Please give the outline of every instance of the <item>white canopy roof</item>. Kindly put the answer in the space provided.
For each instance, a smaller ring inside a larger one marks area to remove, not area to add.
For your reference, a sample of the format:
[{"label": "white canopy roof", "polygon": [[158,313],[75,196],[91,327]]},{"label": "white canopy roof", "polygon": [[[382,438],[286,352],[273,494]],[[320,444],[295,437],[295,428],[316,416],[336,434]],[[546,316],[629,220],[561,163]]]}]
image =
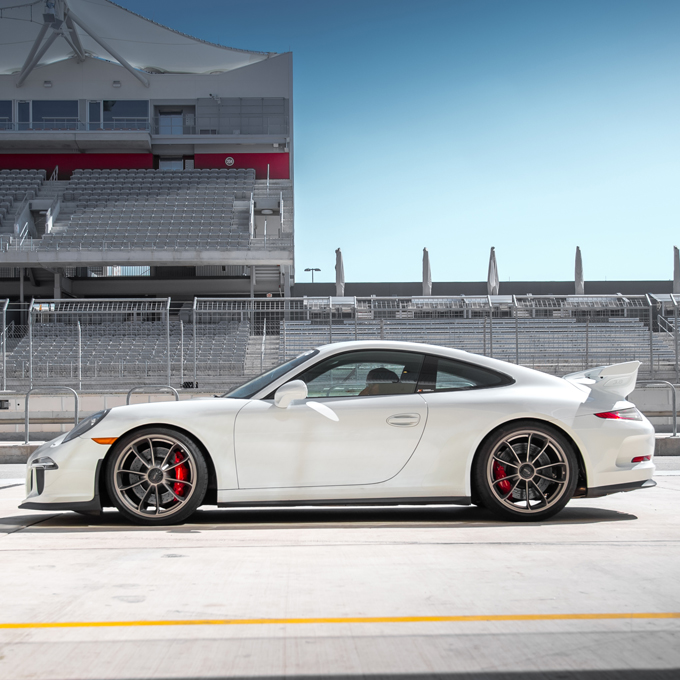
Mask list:
[{"label": "white canopy roof", "polygon": [[[145,18],[107,0],[0,0],[0,74],[18,73],[28,66],[26,61],[34,48],[38,37],[45,38],[40,43],[43,47],[56,32],[49,47],[31,68],[78,56],[77,48],[81,47],[85,56],[123,62],[134,68],[152,72],[191,73],[207,73],[233,70],[268,58],[274,54],[234,49],[211,43],[184,34]],[[52,12],[56,22],[43,18]]]}]

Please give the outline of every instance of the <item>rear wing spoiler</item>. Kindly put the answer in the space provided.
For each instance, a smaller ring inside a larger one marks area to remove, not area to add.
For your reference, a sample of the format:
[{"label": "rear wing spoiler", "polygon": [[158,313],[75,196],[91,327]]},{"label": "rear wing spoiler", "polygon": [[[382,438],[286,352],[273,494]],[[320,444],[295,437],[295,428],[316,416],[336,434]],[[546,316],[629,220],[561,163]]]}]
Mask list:
[{"label": "rear wing spoiler", "polygon": [[586,386],[592,390],[625,399],[635,388],[638,372],[641,362],[637,361],[633,361],[607,366],[602,366],[566,375],[564,379],[574,384]]}]

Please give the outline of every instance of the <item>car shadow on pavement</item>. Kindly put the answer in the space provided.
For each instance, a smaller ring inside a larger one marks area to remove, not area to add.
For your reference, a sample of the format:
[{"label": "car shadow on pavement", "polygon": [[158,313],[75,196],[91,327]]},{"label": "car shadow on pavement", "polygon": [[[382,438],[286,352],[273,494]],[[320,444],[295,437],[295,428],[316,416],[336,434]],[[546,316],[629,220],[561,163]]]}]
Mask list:
[{"label": "car shadow on pavement", "polygon": [[88,516],[70,512],[40,515],[36,514],[0,518],[0,533],[11,533],[15,531],[49,533],[92,531],[161,531],[184,532],[214,530],[251,530],[347,528],[431,528],[528,527],[556,525],[573,525],[637,520],[636,515],[607,509],[574,505],[565,509],[556,516],[543,522],[514,522],[500,520],[485,508],[453,506],[334,507],[238,508],[223,509],[211,507],[198,510],[185,524],[155,527],[133,525],[114,510],[107,510],[99,516]]}]

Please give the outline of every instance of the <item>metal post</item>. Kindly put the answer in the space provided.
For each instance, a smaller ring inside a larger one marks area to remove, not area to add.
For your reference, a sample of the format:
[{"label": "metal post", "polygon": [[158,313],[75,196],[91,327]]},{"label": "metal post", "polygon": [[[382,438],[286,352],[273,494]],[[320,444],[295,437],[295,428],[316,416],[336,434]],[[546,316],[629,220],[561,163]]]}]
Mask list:
[{"label": "metal post", "polygon": [[263,322],[263,331],[261,349],[261,358],[260,356],[261,361],[260,372],[262,373],[264,369],[264,359],[266,339],[267,326],[267,320],[266,315]]},{"label": "metal post", "polygon": [[515,319],[515,328],[516,350],[516,363],[518,366],[520,362],[519,359],[519,340],[518,317],[518,311],[516,299],[513,294],[513,308]]},{"label": "metal post", "polygon": [[585,350],[585,362],[584,369],[589,367],[589,315],[586,318],[586,327]]},{"label": "metal post", "polygon": [[493,359],[493,323],[492,321],[493,307],[491,307],[489,317],[489,340],[490,352],[489,356]]},{"label": "metal post", "polygon": [[646,296],[649,308],[649,340],[650,362],[650,375],[653,380],[655,376],[654,364],[653,341],[653,308],[651,300],[647,294]]},{"label": "metal post", "polygon": [[81,327],[80,320],[77,321],[78,343],[78,376],[79,390],[82,390],[82,340]]},{"label": "metal post", "polygon": [[28,315],[29,337],[29,386],[32,390],[33,386],[33,338],[32,319],[31,306],[29,306]]},{"label": "metal post", "polygon": [[355,340],[358,340],[358,314],[357,299],[355,295],[354,300],[354,304],[355,336]]},{"label": "metal post", "polygon": [[8,304],[8,301],[6,301],[4,307],[2,317],[2,345],[3,375],[3,391],[6,391],[7,387],[6,374],[6,347],[7,337],[6,316],[6,312]]},{"label": "metal post", "polygon": [[333,343],[332,324],[332,297],[329,296],[329,343]]},{"label": "metal post", "polygon": [[184,327],[183,322],[184,321],[180,320],[180,386],[183,387],[184,385],[184,375],[183,371],[184,355]]},{"label": "metal post", "polygon": [[196,312],[196,308],[197,300],[195,297],[192,312],[193,334],[193,386],[195,390],[197,387],[197,335]]},{"label": "metal post", "polygon": [[675,364],[676,382],[680,380],[679,366],[678,357],[678,310],[677,303],[672,295],[674,306],[674,331],[675,353]]},{"label": "metal post", "polygon": [[167,378],[167,383],[170,384],[171,380],[171,367],[170,344],[170,298],[168,298],[166,309],[166,336]]},{"label": "metal post", "polygon": [[485,315],[483,318],[483,355],[487,357],[487,340],[486,336],[487,330],[486,325],[487,327],[487,320]]}]

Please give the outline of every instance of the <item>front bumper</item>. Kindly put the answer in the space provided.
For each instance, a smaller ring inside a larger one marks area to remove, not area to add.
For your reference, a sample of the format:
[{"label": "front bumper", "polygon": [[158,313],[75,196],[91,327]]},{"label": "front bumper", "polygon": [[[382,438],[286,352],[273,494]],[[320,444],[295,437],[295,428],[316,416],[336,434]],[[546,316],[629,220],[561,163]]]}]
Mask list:
[{"label": "front bumper", "polygon": [[[99,483],[101,468],[107,450],[90,439],[78,438],[63,444],[63,435],[39,447],[28,459],[26,477],[26,497],[18,508],[23,509],[54,511],[71,510],[87,513],[100,513],[102,505],[99,492]],[[54,462],[54,466],[44,466],[40,461],[47,458]]]}]

